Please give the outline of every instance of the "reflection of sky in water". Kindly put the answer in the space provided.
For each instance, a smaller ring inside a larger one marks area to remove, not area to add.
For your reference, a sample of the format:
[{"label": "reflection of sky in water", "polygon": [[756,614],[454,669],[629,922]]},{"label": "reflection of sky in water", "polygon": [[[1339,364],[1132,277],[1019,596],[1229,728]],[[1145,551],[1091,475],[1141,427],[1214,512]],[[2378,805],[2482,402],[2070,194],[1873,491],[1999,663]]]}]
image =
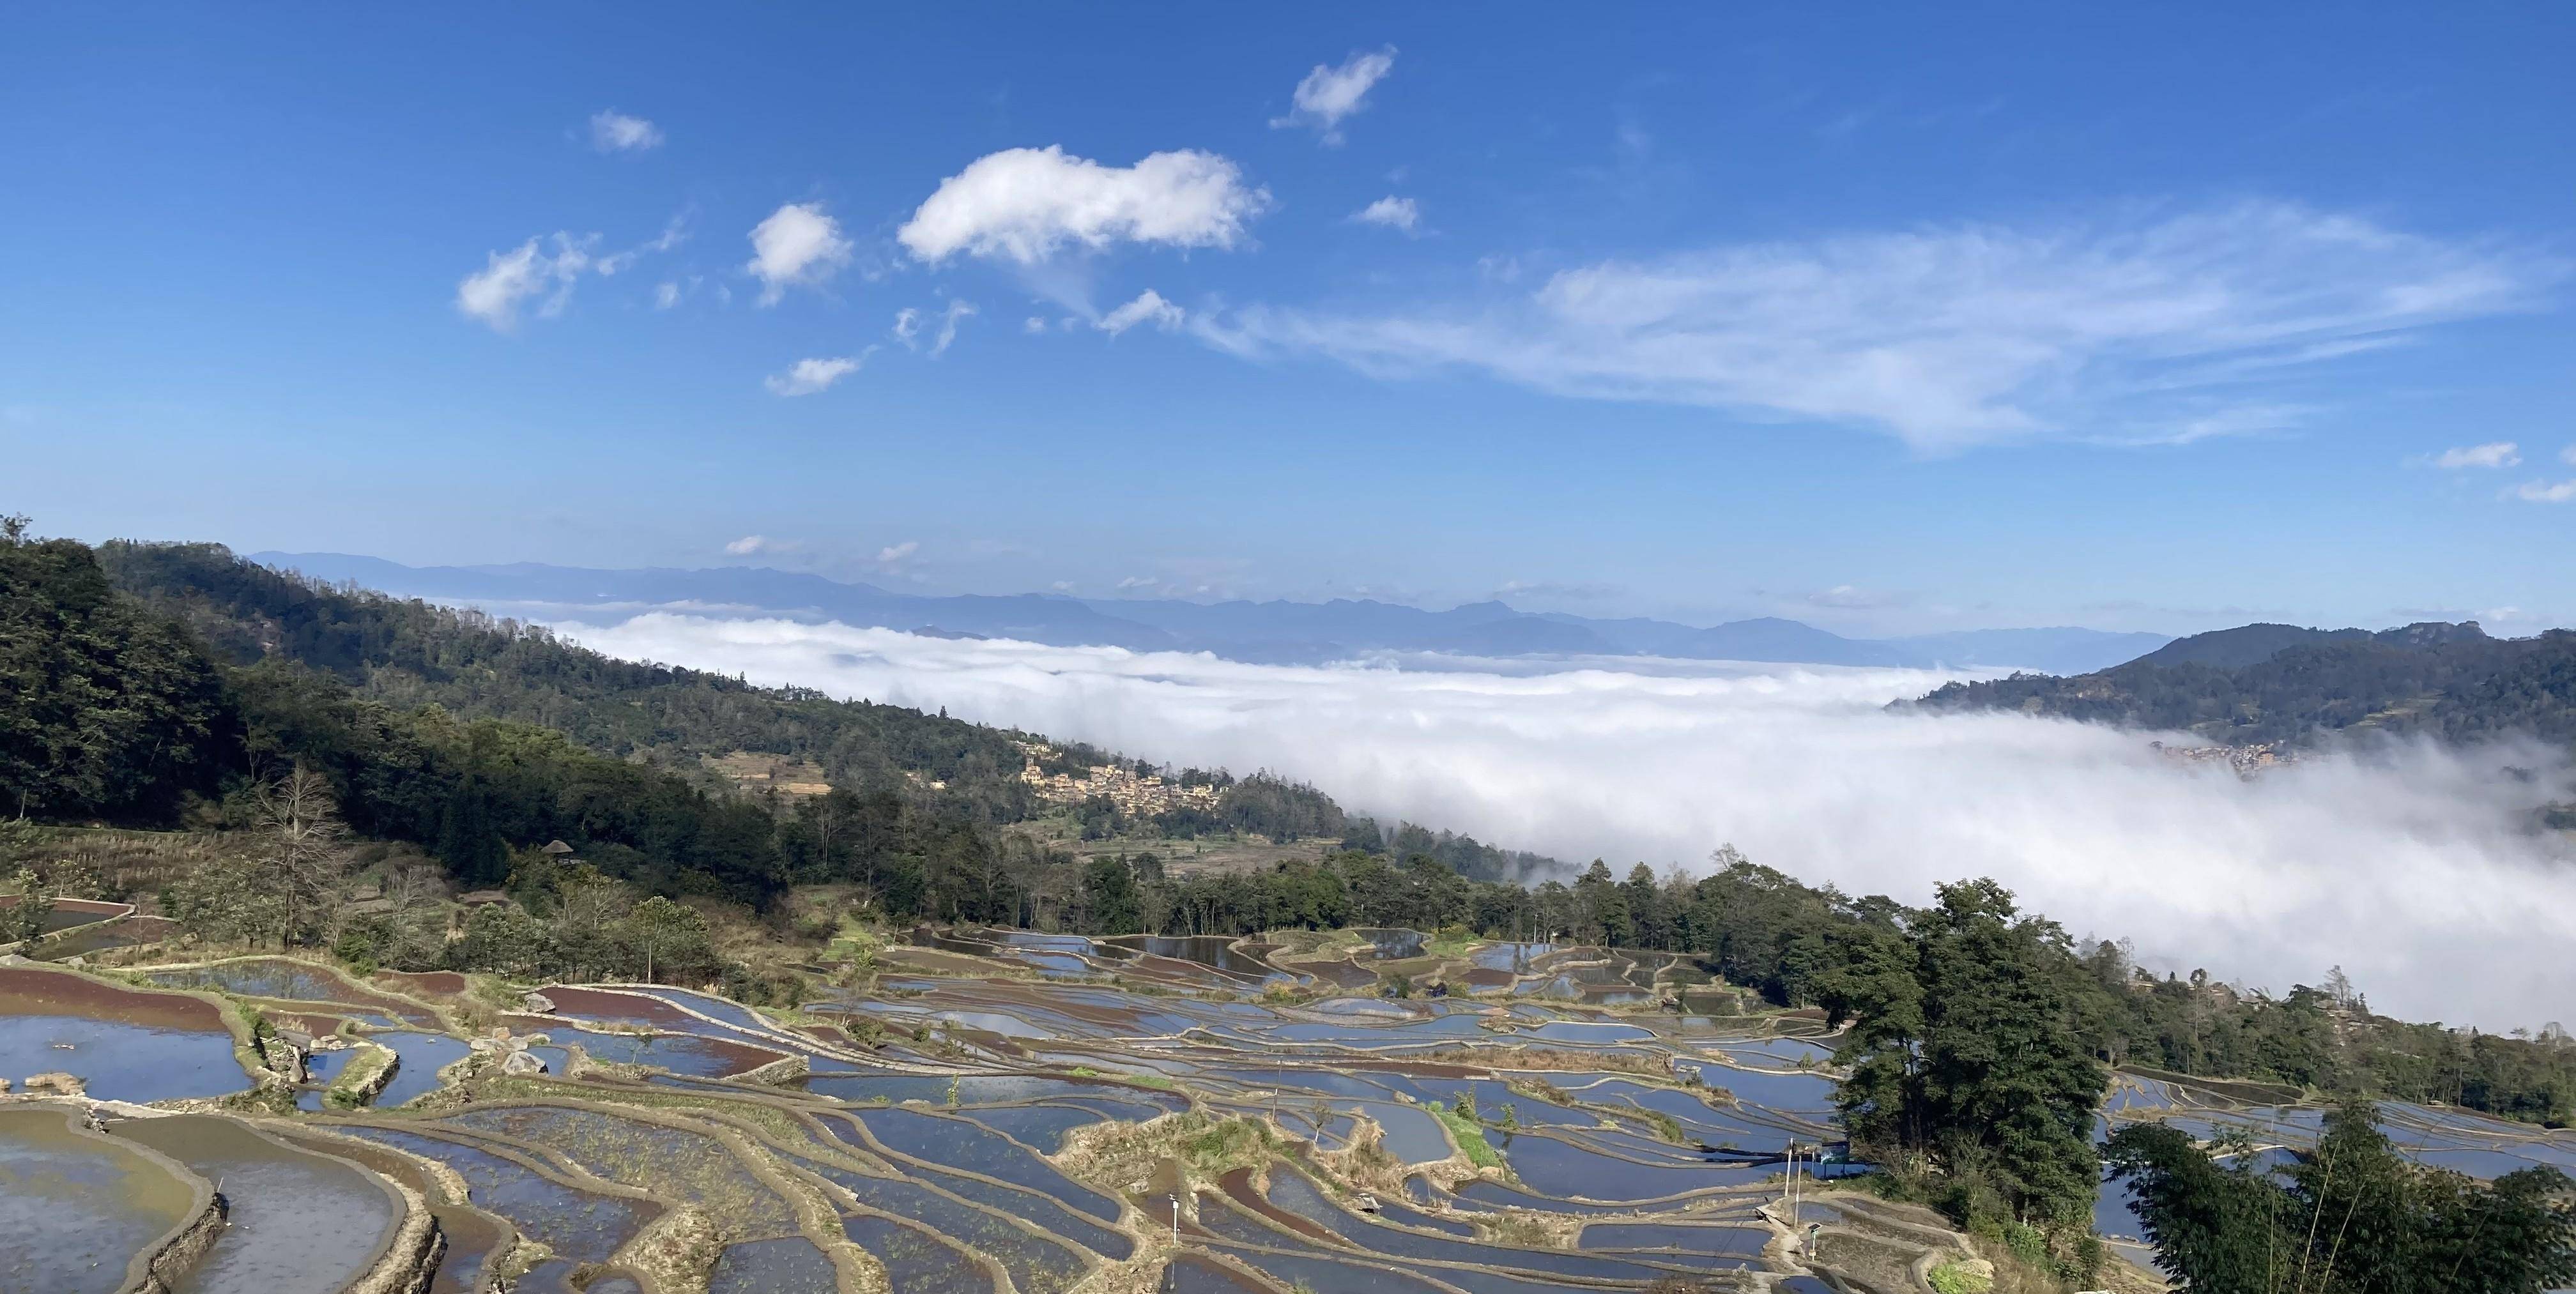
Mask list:
[{"label": "reflection of sky in water", "polygon": [[[659,1033],[649,1036],[627,1035],[557,1026],[547,1031],[558,1043],[578,1043],[594,1060],[650,1065],[697,1077],[722,1077],[765,1063],[771,1058],[766,1055],[742,1056],[730,1053],[706,1037],[684,1033]],[[563,1067],[547,1056],[550,1073],[562,1074]],[[529,1048],[540,1055],[559,1048]]]},{"label": "reflection of sky in water", "polygon": [[0,1238],[0,1289],[55,1294],[112,1294],[123,1285],[128,1260],[180,1222],[191,1195],[179,1179],[137,1155],[74,1133],[59,1108],[31,1107],[0,1112]]},{"label": "reflection of sky in water", "polygon": [[[532,1238],[551,1246],[567,1263],[604,1261],[640,1228],[645,1210],[621,1198],[584,1192],[559,1183],[506,1158],[475,1147],[405,1131],[369,1128],[340,1128],[340,1132],[399,1148],[448,1165],[467,1181],[470,1203],[506,1218]],[[521,1289],[546,1289],[545,1285],[522,1283]]]},{"label": "reflection of sky in water", "polygon": [[236,1060],[229,1032],[170,1028],[79,1016],[0,1015],[0,1075],[16,1077],[63,1070],[83,1078],[90,1097],[146,1103],[177,1098],[218,1096],[247,1089],[251,1082]]},{"label": "reflection of sky in water", "polygon": [[344,1162],[280,1147],[238,1123],[202,1115],[138,1121],[119,1132],[181,1161],[209,1182],[219,1183],[231,1207],[215,1243],[177,1284],[185,1294],[337,1294],[373,1263],[377,1248],[401,1217],[393,1199],[366,1174]]},{"label": "reflection of sky in water", "polygon": [[413,1032],[375,1034],[371,1040],[392,1048],[401,1059],[396,1071],[376,1100],[378,1106],[389,1108],[403,1104],[435,1088],[438,1084],[438,1071],[469,1054],[469,1049],[463,1041],[442,1035]]}]

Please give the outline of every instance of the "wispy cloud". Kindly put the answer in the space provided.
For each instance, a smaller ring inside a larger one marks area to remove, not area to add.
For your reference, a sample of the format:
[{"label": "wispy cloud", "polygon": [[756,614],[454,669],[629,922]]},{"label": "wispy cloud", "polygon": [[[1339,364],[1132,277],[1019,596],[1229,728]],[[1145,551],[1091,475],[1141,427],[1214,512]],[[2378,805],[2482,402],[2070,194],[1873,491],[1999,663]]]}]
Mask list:
[{"label": "wispy cloud", "polygon": [[459,283],[453,301],[460,312],[503,333],[514,331],[531,305],[538,318],[551,318],[561,314],[570,302],[575,287],[585,275],[615,276],[649,255],[670,250],[686,240],[686,214],[673,218],[656,238],[616,252],[600,253],[601,234],[560,232],[544,237],[532,237],[513,250],[488,252],[486,266],[465,276]]},{"label": "wispy cloud", "polygon": [[688,212],[683,212],[667,222],[662,232],[653,239],[623,250],[598,257],[590,267],[604,277],[619,275],[648,256],[673,250],[688,239]]},{"label": "wispy cloud", "polygon": [[790,287],[819,285],[850,263],[854,246],[841,233],[838,223],[819,202],[784,204],[758,224],[748,235],[756,253],[745,269],[762,283],[761,305],[774,305]]},{"label": "wispy cloud", "polygon": [[1624,591],[1620,586],[1606,582],[1514,579],[1506,581],[1495,589],[1493,595],[1497,599],[1517,597],[1564,600],[1585,601],[1614,597]]},{"label": "wispy cloud", "polygon": [[1121,242],[1184,247],[1233,248],[1246,238],[1245,225],[1272,205],[1268,190],[1246,184],[1236,163],[1217,154],[1188,150],[1153,153],[1129,167],[1117,167],[1066,154],[1061,147],[1010,149],[981,157],[944,181],[897,232],[897,240],[917,259],[934,265],[958,254],[1034,266],[1070,245],[1096,251]]},{"label": "wispy cloud", "polygon": [[2450,448],[2426,460],[2430,466],[2445,470],[2510,468],[2522,462],[2516,442],[2500,441],[2470,446]]},{"label": "wispy cloud", "polygon": [[935,317],[913,307],[906,307],[897,312],[891,332],[907,349],[919,349],[926,337],[928,341],[928,355],[932,358],[941,357],[956,339],[961,321],[978,313],[976,306],[961,300],[950,300]]},{"label": "wispy cloud", "polygon": [[2560,504],[2576,501],[2576,479],[2553,482],[2537,480],[2525,482],[2515,487],[2509,492],[2511,497],[2528,502],[2552,504]]},{"label": "wispy cloud", "polygon": [[796,397],[814,394],[824,391],[860,369],[866,357],[866,353],[854,356],[801,359],[784,373],[772,375],[764,379],[764,384],[773,394],[783,397]]},{"label": "wispy cloud", "polygon": [[1268,123],[1274,128],[1312,126],[1325,144],[1336,147],[1344,141],[1339,128],[1343,120],[1363,110],[1368,93],[1391,72],[1397,50],[1391,45],[1376,51],[1355,51],[1339,66],[1318,65],[1294,87],[1291,112]]},{"label": "wispy cloud", "polygon": [[781,539],[759,534],[750,534],[725,544],[723,551],[730,556],[747,556],[798,552],[808,547],[804,541]]},{"label": "wispy cloud", "polygon": [[1417,232],[1420,219],[1419,209],[1414,199],[1389,195],[1374,201],[1348,218],[1353,223],[1368,224],[1395,229],[1410,235]]},{"label": "wispy cloud", "polygon": [[663,132],[650,120],[621,113],[612,109],[594,113],[589,122],[591,144],[595,150],[603,153],[642,152],[656,148],[664,142]]},{"label": "wispy cloud", "polygon": [[1809,594],[1804,600],[1808,605],[1829,610],[1860,610],[1881,609],[1904,604],[1908,599],[1903,594],[1862,588],[1848,584],[1842,584]]},{"label": "wispy cloud", "polygon": [[1179,326],[1185,317],[1182,309],[1149,288],[1132,300],[1112,310],[1095,322],[1094,326],[1115,336],[1141,324],[1149,323],[1160,330],[1169,331]]},{"label": "wispy cloud", "polygon": [[1389,379],[1468,369],[1565,396],[1703,406],[1757,419],[1875,428],[1932,454],[2039,436],[2169,442],[2279,428],[2304,416],[2300,403],[2248,390],[2438,323],[2535,307],[2566,273],[2566,263],[2538,253],[2404,233],[2361,219],[2273,201],[2050,227],[1966,226],[1723,247],[1644,261],[1606,261],[1557,272],[1535,291],[1437,307],[1341,310],[1256,305],[1193,320],[1207,342],[1246,357],[1324,356]]},{"label": "wispy cloud", "polygon": [[454,300],[459,311],[501,332],[512,332],[519,324],[522,307],[542,296],[536,310],[542,318],[558,315],[568,302],[573,285],[591,264],[590,248],[596,245],[597,234],[575,236],[560,232],[552,236],[552,252],[541,250],[541,240],[533,237],[512,251],[488,253],[486,267],[467,275],[458,284]]}]

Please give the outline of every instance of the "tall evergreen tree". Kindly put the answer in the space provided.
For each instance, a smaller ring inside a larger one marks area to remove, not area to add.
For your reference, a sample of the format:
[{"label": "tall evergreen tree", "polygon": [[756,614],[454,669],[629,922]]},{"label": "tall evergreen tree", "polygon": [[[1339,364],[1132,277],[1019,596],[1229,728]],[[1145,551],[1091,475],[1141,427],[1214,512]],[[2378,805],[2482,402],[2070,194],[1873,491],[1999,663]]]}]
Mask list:
[{"label": "tall evergreen tree", "polygon": [[1914,1164],[1938,1176],[1945,1205],[1962,1220],[2010,1220],[2081,1234],[2099,1175],[2090,1128],[2108,1077],[2089,1052],[2066,970],[2073,963],[2064,933],[2053,923],[2018,914],[2011,895],[1990,879],[1942,886],[1935,907],[1914,916],[1907,931],[1911,984],[1876,985],[1877,1013],[1864,1015],[1842,1057],[1853,1069],[1838,1098],[1854,1144],[1893,1162]]}]

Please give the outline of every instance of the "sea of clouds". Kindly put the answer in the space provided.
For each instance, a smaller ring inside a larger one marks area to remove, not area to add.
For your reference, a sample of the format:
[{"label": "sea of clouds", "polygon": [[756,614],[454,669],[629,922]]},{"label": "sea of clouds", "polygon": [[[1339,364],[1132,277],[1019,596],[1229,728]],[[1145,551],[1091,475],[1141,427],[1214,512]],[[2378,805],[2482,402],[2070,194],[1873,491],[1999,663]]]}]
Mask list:
[{"label": "sea of clouds", "polygon": [[1315,784],[1349,807],[1571,860],[1699,867],[1720,842],[1805,881],[1923,903],[1940,881],[1992,875],[2077,937],[2132,938],[2140,963],[2281,993],[2340,964],[2380,1012],[2502,1029],[2576,1017],[2576,862],[2557,838],[2531,829],[2532,809],[2568,784],[2561,758],[2532,748],[2454,750],[2414,742],[2319,758],[2249,778],[2157,754],[2146,735],[2011,714],[1928,716],[1884,708],[1961,676],[1927,671],[1612,659],[1534,663],[1415,657],[1313,667],[1242,664],[1204,655],[939,638],[830,624],[650,613],[614,623],[556,625],[598,650],[913,706],[1092,743],[1160,762],[1274,772]]}]

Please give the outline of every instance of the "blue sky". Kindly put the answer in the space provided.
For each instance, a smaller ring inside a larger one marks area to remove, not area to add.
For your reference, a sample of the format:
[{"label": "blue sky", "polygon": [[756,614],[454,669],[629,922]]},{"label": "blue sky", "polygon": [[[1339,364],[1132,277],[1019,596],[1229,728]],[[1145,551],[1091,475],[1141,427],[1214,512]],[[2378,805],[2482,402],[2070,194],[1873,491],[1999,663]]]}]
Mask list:
[{"label": "blue sky", "polygon": [[774,564],[915,589],[1464,600],[1701,620],[1770,612],[1859,633],[2065,622],[2182,631],[2259,618],[2361,624],[2475,615],[2510,633],[2576,620],[2576,326],[2572,328],[2576,10],[2535,5],[2455,18],[2394,6],[2165,7],[2119,15],[2035,5],[1838,13],[1693,7],[1614,21],[1571,7],[716,9],[618,6],[420,10],[21,7],[0,22],[0,500],[51,533],[221,539],[242,549],[359,551],[415,563]]}]

